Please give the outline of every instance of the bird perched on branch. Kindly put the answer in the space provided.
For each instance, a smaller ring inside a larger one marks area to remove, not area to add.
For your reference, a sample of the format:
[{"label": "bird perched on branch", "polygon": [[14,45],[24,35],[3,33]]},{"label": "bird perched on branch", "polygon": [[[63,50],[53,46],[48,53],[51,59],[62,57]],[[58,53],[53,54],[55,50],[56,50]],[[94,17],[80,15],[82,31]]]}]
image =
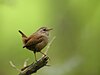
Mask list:
[{"label": "bird perched on branch", "polygon": [[53,29],[49,29],[46,27],[42,27],[40,28],[34,33],[28,37],[21,31],[19,29],[19,32],[22,36],[22,40],[24,45],[23,48],[26,48],[34,52],[35,58],[36,62],[37,61],[36,56],[36,52],[39,52],[43,54],[44,55],[46,55],[42,52],[40,51],[48,44],[49,32],[49,31]]}]

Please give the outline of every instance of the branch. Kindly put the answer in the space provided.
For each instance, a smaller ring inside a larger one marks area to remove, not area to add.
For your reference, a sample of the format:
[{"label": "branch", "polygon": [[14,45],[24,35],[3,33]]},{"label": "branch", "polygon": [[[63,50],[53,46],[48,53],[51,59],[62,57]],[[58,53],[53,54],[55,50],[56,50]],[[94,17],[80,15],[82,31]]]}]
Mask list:
[{"label": "branch", "polygon": [[35,63],[34,62],[30,65],[27,66],[21,69],[21,71],[19,75],[31,75],[32,73],[36,73],[37,71],[38,70],[43,67],[46,66],[46,65],[48,62],[49,57],[45,56],[40,59]]},{"label": "branch", "polygon": [[[34,62],[31,64],[27,66],[25,65],[21,70],[17,69],[15,65],[10,61],[10,65],[14,68],[20,72],[19,75],[31,75],[32,73],[36,73],[39,69],[47,65],[49,57],[48,58],[47,53],[51,45],[55,38],[54,36],[53,38],[49,43],[47,46],[46,51],[45,52],[46,56],[43,55],[38,61],[34,63]],[[26,65],[27,60],[24,62]]]}]

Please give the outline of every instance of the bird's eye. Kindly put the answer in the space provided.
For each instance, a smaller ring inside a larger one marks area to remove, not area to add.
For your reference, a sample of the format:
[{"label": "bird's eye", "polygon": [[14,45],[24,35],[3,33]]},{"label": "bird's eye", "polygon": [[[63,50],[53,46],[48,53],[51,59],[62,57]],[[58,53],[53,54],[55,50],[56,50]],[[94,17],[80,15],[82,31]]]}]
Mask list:
[{"label": "bird's eye", "polygon": [[46,29],[43,29],[43,31],[46,31]]}]

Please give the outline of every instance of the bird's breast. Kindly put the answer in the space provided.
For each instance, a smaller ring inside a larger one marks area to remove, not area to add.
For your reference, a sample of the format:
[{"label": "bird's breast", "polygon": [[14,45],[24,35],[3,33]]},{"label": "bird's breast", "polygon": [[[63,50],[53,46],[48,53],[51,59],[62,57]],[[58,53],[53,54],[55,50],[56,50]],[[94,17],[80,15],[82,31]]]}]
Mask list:
[{"label": "bird's breast", "polygon": [[47,37],[43,37],[43,40],[39,43],[37,44],[35,48],[36,48],[38,53],[39,52],[48,44],[48,38]]}]

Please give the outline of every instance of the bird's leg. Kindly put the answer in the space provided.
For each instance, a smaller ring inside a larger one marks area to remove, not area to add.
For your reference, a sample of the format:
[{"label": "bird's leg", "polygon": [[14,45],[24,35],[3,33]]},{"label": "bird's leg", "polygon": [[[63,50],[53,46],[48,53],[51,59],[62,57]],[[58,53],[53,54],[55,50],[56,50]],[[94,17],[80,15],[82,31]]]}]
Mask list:
[{"label": "bird's leg", "polygon": [[36,53],[35,51],[34,54],[36,63],[37,62]]},{"label": "bird's leg", "polygon": [[45,57],[46,55],[46,54],[40,51],[40,53],[44,55]]},{"label": "bird's leg", "polygon": [[[43,56],[46,56],[46,54],[40,51],[41,54],[43,54]],[[48,58],[49,60],[51,59],[49,58]]]}]

